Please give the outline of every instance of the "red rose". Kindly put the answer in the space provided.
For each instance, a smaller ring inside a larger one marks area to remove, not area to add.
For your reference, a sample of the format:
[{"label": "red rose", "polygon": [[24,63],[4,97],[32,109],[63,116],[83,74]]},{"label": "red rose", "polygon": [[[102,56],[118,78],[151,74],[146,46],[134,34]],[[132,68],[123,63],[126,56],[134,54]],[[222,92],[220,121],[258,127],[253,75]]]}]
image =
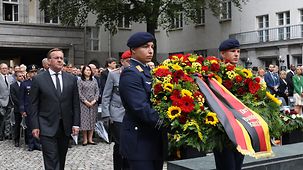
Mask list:
[{"label": "red rose", "polygon": [[257,83],[260,83],[261,80],[260,77],[256,77],[255,80]]},{"label": "red rose", "polygon": [[228,64],[226,67],[227,71],[231,71],[235,69],[235,66],[231,64]]},{"label": "red rose", "polygon": [[217,63],[213,63],[212,65],[211,63],[210,69],[211,71],[218,72],[220,69],[220,65]]},{"label": "red rose", "polygon": [[163,91],[162,85],[159,83],[155,85],[154,88],[154,93],[156,96],[159,92]]},{"label": "red rose", "polygon": [[172,78],[173,76],[172,82],[178,83],[179,79],[182,79],[184,75],[184,72],[182,70],[178,70],[174,72]]},{"label": "red rose", "polygon": [[241,83],[243,79],[242,76],[238,75],[235,77],[235,79],[237,83]]},{"label": "red rose", "polygon": [[244,80],[244,84],[248,85],[252,80],[251,78],[248,78]]},{"label": "red rose", "polygon": [[155,75],[158,77],[166,77],[167,75],[171,75],[172,73],[168,70],[170,69],[166,69],[160,68],[156,70]]},{"label": "red rose", "polygon": [[248,87],[249,85],[249,91],[251,94],[255,94],[260,88],[260,84],[259,83],[255,83],[252,81],[250,81]]},{"label": "red rose", "polygon": [[207,72],[208,70],[208,66],[202,66],[202,71],[203,71]]},{"label": "red rose", "polygon": [[172,101],[176,101],[180,99],[181,98],[180,93],[180,91],[178,90],[173,90],[171,94],[170,98]]},{"label": "red rose", "polygon": [[239,87],[241,88],[238,88],[237,93],[239,95],[244,95],[245,93],[245,89],[243,87]]},{"label": "red rose", "polygon": [[183,115],[178,118],[179,120],[180,125],[181,124],[185,124],[187,120],[187,116],[185,115]]},{"label": "red rose", "polygon": [[185,75],[184,75],[182,79],[182,80],[190,82],[194,82],[193,78],[189,77],[191,76]]},{"label": "red rose", "polygon": [[182,55],[184,54],[175,54],[170,56],[167,58],[172,59],[173,56],[177,56],[179,59],[184,56]]},{"label": "red rose", "polygon": [[224,80],[222,84],[224,85],[222,86],[225,86],[229,91],[233,86],[233,84],[231,80]]},{"label": "red rose", "polygon": [[203,63],[204,59],[202,56],[199,56],[196,61],[197,63],[198,61],[201,65]]}]

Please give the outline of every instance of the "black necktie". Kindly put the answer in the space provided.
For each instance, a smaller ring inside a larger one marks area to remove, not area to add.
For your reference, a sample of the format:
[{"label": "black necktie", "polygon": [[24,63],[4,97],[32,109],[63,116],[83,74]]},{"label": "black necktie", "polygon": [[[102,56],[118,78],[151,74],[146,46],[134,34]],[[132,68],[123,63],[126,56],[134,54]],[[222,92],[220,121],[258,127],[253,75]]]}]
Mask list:
[{"label": "black necktie", "polygon": [[5,82],[8,88],[8,84],[7,77],[5,74],[4,79],[5,77]]},{"label": "black necktie", "polygon": [[57,92],[59,95],[60,97],[61,93],[61,87],[58,75],[60,74],[56,73],[55,72],[56,80],[56,86]]}]

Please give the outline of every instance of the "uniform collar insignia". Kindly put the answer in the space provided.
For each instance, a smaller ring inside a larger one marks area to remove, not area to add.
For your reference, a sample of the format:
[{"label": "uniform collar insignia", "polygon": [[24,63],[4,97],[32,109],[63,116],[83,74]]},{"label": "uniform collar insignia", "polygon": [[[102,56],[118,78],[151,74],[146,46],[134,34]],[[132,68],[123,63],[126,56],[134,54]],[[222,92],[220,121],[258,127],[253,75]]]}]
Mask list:
[{"label": "uniform collar insignia", "polygon": [[136,67],[139,72],[143,72],[143,70],[140,65],[137,65]]}]

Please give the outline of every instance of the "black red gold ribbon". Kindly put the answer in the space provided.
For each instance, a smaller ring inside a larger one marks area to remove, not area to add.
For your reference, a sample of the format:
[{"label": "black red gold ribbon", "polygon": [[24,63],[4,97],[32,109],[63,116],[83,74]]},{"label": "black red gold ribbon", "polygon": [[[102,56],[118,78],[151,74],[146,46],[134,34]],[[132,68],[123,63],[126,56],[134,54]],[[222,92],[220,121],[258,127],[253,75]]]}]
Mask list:
[{"label": "black red gold ribbon", "polygon": [[245,155],[249,155],[256,158],[272,156],[272,152],[271,148],[269,132],[267,123],[262,119],[262,117],[247,107],[232,94],[223,86],[218,82],[214,79],[208,79],[208,84],[199,78],[196,78],[196,82],[199,86],[200,90],[204,95],[207,103],[212,111],[216,112],[217,116],[224,128],[230,140],[237,146],[237,150],[241,153]]}]

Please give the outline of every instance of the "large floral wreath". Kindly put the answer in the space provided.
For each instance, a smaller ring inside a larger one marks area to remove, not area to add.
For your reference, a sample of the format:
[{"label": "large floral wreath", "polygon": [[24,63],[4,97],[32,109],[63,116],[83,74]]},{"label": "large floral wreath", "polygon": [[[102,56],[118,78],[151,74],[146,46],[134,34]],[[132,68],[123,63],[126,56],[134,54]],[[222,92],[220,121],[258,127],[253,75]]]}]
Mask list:
[{"label": "large floral wreath", "polygon": [[216,114],[210,110],[205,102],[205,98],[194,81],[195,76],[207,76],[216,78],[221,83],[246,105],[253,110],[261,115],[268,124],[271,136],[280,137],[284,129],[284,124],[280,117],[279,109],[280,101],[275,97],[266,91],[266,85],[261,83],[259,78],[254,76],[251,71],[242,67],[224,63],[215,57],[209,57],[205,58],[201,56],[190,54],[184,55],[180,54],[171,56],[152,71],[153,79],[153,87],[152,102],[155,108],[159,113],[161,118],[165,120],[165,124],[170,127],[172,132],[169,139],[172,147],[177,148],[184,146],[188,146],[205,151],[211,150],[223,144],[221,142],[226,141],[227,137],[221,124],[218,119]]}]

